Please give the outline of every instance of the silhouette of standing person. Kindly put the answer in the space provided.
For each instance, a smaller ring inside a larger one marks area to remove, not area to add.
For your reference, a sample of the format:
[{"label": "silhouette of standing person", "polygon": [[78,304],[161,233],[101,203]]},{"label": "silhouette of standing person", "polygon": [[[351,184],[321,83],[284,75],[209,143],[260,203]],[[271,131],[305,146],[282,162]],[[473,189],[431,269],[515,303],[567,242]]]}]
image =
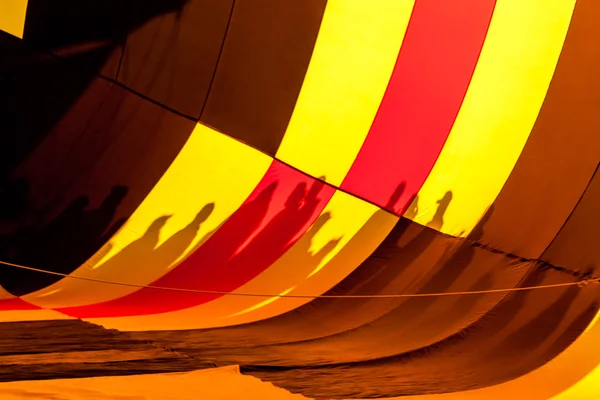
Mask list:
[{"label": "silhouette of standing person", "polygon": [[441,199],[437,201],[438,206],[436,212],[433,217],[433,219],[429,222],[427,224],[428,227],[439,231],[442,227],[444,223],[444,216],[452,199],[453,195],[451,191],[447,191]]},{"label": "silhouette of standing person", "polygon": [[[131,243],[105,262],[94,268],[94,275],[98,278],[105,279],[105,276],[112,280],[118,274],[120,282],[140,284],[140,275],[144,281],[143,285],[149,283],[168,271],[170,266],[181,256],[194,240],[202,224],[209,218],[215,207],[214,203],[209,203],[200,210],[192,221],[183,228],[168,238],[159,246],[161,231],[172,216],[164,215],[152,222],[142,237]],[[122,288],[123,295],[130,292],[130,288]],[[112,288],[113,294],[118,293],[116,288]]]},{"label": "silhouette of standing person", "polygon": [[399,200],[405,191],[406,187],[406,182],[403,181],[397,186],[385,207],[388,211],[394,212],[397,204]]}]

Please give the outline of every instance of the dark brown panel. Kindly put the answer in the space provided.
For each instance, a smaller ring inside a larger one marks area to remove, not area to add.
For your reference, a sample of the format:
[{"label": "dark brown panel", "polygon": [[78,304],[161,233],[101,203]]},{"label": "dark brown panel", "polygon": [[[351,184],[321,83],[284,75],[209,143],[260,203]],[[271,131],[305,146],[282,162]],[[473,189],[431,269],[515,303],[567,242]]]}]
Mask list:
[{"label": "dark brown panel", "polygon": [[305,75],[320,26],[326,0],[236,0],[230,25],[206,107],[200,118],[203,122],[272,155],[276,153],[287,127]]},{"label": "dark brown panel", "polygon": [[581,200],[563,228],[544,254],[542,258],[552,264],[574,271],[580,271],[595,267],[600,269],[600,173],[597,169],[594,176]]},{"label": "dark brown panel", "polygon": [[89,71],[95,73],[99,73],[115,79],[122,50],[122,45],[127,34],[155,16],[180,9],[186,0],[29,0],[23,39],[61,57],[75,62]]},{"label": "dark brown panel", "polygon": [[233,0],[190,0],[182,9],[153,19],[140,28],[129,34],[118,80],[134,90],[181,113],[198,118],[206,99],[210,83],[216,67],[217,58],[223,42]]},{"label": "dark brown panel", "polygon": [[568,35],[546,98],[535,126],[521,156],[503,189],[495,202],[496,212],[488,224],[483,241],[501,249],[528,258],[538,258],[557,234],[578,201],[590,179],[600,158],[600,114],[599,110],[600,76],[600,47],[598,43],[600,36],[600,2],[593,0],[583,0],[577,2]]},{"label": "dark brown panel", "polygon": [[[176,115],[117,86],[98,78],[93,80],[79,99],[47,134],[44,140],[21,164],[3,186],[21,188],[13,201],[20,210],[20,217],[1,222],[4,235],[0,240],[0,259],[38,268],[64,273],[69,273],[85,262],[137,208],[172,162],[193,130],[195,123]],[[56,281],[58,277],[24,270],[8,269],[0,277],[0,285],[17,294],[23,294],[46,286]]]},{"label": "dark brown panel", "polygon": [[90,74],[82,74],[72,68],[67,68],[64,63],[50,55],[30,50],[18,39],[0,31],[0,180],[10,173],[49,133],[53,125],[57,123],[81,94],[92,78]]}]

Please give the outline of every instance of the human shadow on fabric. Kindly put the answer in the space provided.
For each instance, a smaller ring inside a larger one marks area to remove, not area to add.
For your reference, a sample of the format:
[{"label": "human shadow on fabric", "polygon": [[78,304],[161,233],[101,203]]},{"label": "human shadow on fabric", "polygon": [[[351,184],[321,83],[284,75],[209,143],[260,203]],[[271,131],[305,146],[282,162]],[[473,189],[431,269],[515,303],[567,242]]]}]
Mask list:
[{"label": "human shadow on fabric", "polygon": [[[248,293],[262,293],[266,292],[276,294],[293,292],[315,274],[323,275],[322,268],[324,259],[337,248],[343,236],[333,238],[318,247],[315,246],[316,238],[324,226],[335,217],[329,212],[325,212],[313,223],[306,233],[275,262],[258,277],[250,281],[244,286],[242,291]],[[267,318],[295,308],[291,303],[297,304],[298,299],[284,299],[285,305],[276,297],[257,297],[253,298],[229,297],[218,305],[218,316],[213,313],[207,316],[204,325],[208,327],[215,326],[228,326]],[[203,328],[201,321],[196,327]],[[277,306],[273,301],[278,301]],[[331,265],[332,261],[326,264]]]},{"label": "human shadow on fabric", "polygon": [[[286,345],[265,345],[259,348],[235,351],[230,348],[230,353],[236,356],[224,355],[224,359],[231,360],[237,363],[258,363],[262,365],[322,365],[339,363],[364,361],[374,357],[387,357],[427,346],[454,334],[469,325],[474,317],[467,314],[459,314],[447,308],[454,305],[455,297],[426,297],[428,298],[362,299],[336,299],[340,303],[357,302],[350,309],[352,313],[342,310],[326,310],[331,314],[319,316],[321,320],[331,320],[335,314],[334,324],[337,332],[328,331],[329,335],[322,335],[326,330],[322,323],[318,326],[321,337],[308,340],[307,335],[300,341]],[[423,283],[408,291],[420,293],[443,293],[456,283],[463,272],[468,268],[474,269],[473,259],[475,248],[471,242],[463,242],[458,248],[441,258],[440,265],[434,267],[430,278],[418,277]],[[381,285],[375,293],[384,294],[403,293],[407,286],[407,275],[398,272],[398,276],[388,274],[387,287]],[[488,221],[493,209],[491,207],[472,236],[477,238],[483,233],[483,224]],[[470,302],[460,306],[469,313],[478,303],[478,297],[470,296]],[[364,276],[365,284],[373,290],[371,277]],[[492,278],[484,276],[475,283],[481,285]],[[211,355],[218,352],[211,349],[204,354]],[[299,327],[287,326],[290,332]],[[372,337],[378,337],[381,341],[373,342]],[[320,312],[313,309],[311,317]],[[475,276],[479,272],[475,270],[470,273]],[[473,289],[466,285],[462,290]],[[398,256],[397,262],[406,258]],[[400,269],[396,261],[393,266]],[[407,245],[413,247],[414,241]],[[435,306],[435,311],[428,311]],[[405,285],[403,291],[400,285]],[[445,314],[445,319],[439,319]]]},{"label": "human shadow on fabric", "polygon": [[[112,284],[78,280],[73,280],[63,283],[60,289],[53,290],[49,297],[56,301],[58,295],[62,299],[77,299],[82,303],[93,303],[97,297],[97,293],[107,293],[113,298],[128,294],[133,290],[130,285],[144,285],[152,282],[172,269],[185,255],[187,250],[196,242],[201,243],[214,232],[206,233],[204,237],[196,241],[199,232],[202,226],[211,216],[215,207],[215,203],[210,203],[200,209],[190,222],[164,239],[164,229],[174,215],[162,215],[153,221],[141,237],[119,250],[115,249],[113,241],[109,241],[86,263],[89,268],[84,273],[87,278],[113,282],[117,284]],[[104,259],[111,249],[117,250],[111,257]]]},{"label": "human shadow on fabric", "polygon": [[[261,344],[285,342],[294,338],[294,324],[296,319],[305,320],[307,309],[311,309],[311,303],[304,305],[310,300],[294,299],[277,300],[285,303],[285,310],[277,310],[274,318],[264,319],[262,312],[256,323],[256,313],[249,313],[247,317],[249,323],[222,328],[135,332],[129,334],[138,339],[152,341],[166,347],[176,348],[186,354],[192,354],[201,357],[206,349],[226,347],[246,346],[254,347]],[[318,273],[317,279],[322,281],[324,275],[330,280],[332,274],[338,280],[343,280],[348,270],[356,260],[358,248],[367,257],[371,248],[376,248],[378,240],[374,232],[381,232],[381,225],[391,228],[389,212],[377,211],[349,241],[336,253]],[[314,243],[310,243],[317,234],[315,229],[320,222],[315,222],[306,234],[278,260],[276,266],[285,276],[273,282],[277,284],[298,281],[299,274],[315,270],[326,254],[338,242],[336,237],[322,247],[312,250]],[[227,305],[220,303],[216,312],[217,321],[199,321],[195,324],[200,328],[204,325],[221,326],[230,325],[231,320],[218,318],[224,310],[230,310]],[[233,307],[239,307],[240,301],[256,304],[270,299],[261,297],[254,300],[234,297],[230,297],[234,300]],[[260,293],[277,291],[267,285],[257,289],[253,287],[249,289],[244,288],[244,292]],[[201,318],[209,318],[199,309],[196,314]],[[311,288],[305,291],[312,295],[315,290]],[[300,314],[296,314],[296,309],[305,310]],[[364,250],[366,242],[373,244]],[[273,272],[270,267],[265,273],[269,274]],[[311,321],[317,325],[324,321]],[[287,275],[290,268],[295,271],[290,271],[291,277]],[[331,217],[334,222],[336,218],[334,213]],[[272,324],[271,321],[279,321],[279,324]],[[311,251],[301,255],[301,251]],[[301,322],[298,329],[302,332]],[[297,272],[295,266],[301,267]],[[283,270],[284,266],[290,267]]]},{"label": "human shadow on fabric", "polygon": [[311,249],[318,234],[328,222],[332,220],[333,216],[330,212],[324,212],[317,219],[295,244],[294,246],[289,248],[276,263],[286,263],[286,267],[285,278],[281,276],[280,281],[284,280],[291,283],[298,283],[307,278],[315,270],[325,257],[335,249],[343,238],[342,236],[331,239],[320,248],[315,250]]},{"label": "human shadow on fabric", "polygon": [[[308,334],[311,326],[316,330],[324,322],[317,323],[318,317],[311,323],[307,323],[304,318],[317,312],[331,302],[338,303],[333,299],[315,299],[309,305],[303,306],[291,313],[287,313],[273,318],[245,325],[213,330],[199,331],[199,336],[204,336],[209,342],[214,335],[218,336],[225,335],[233,341],[224,340],[214,345],[217,346],[242,345],[252,343],[276,343],[282,341],[291,341],[298,340],[297,335],[301,338]],[[362,233],[369,234],[373,228],[373,224],[378,225],[382,223],[380,214],[376,213],[350,241],[344,248],[354,248],[369,240]],[[325,294],[330,295],[344,294],[356,285],[362,282],[364,278],[360,272],[365,267],[359,267],[352,272],[351,277],[360,274],[359,278],[351,280],[352,286],[345,283],[348,279],[347,277],[335,287],[340,289],[332,289]],[[387,237],[381,246],[393,247],[406,229],[410,225],[410,221],[402,219]],[[348,259],[343,249],[331,263],[335,263],[339,259],[345,263],[355,261]],[[371,277],[374,269],[368,269],[366,276]],[[379,284],[384,285],[388,282],[384,277]],[[347,312],[351,307],[344,307],[340,312]],[[405,185],[401,185],[397,193],[401,193]],[[311,255],[311,265],[315,265],[315,260]],[[360,293],[360,288],[355,288],[356,293]],[[303,310],[308,311],[310,308],[310,313],[306,314]],[[304,246],[308,249],[308,240]],[[377,255],[370,257],[377,259]],[[348,299],[343,301],[354,302]],[[295,252],[296,248],[289,250]],[[297,326],[298,330],[291,327]],[[333,246],[334,242],[329,244]]]},{"label": "human shadow on fabric", "polygon": [[[121,47],[127,35],[155,16],[180,10],[188,0],[29,0],[23,41],[0,31],[0,117],[3,133],[0,137],[0,177],[5,176],[37,146],[72,105],[81,95],[93,78],[93,74],[102,71],[110,56],[116,49]],[[71,68],[62,61],[44,52],[65,53],[66,58],[77,59],[75,68]],[[118,63],[120,55],[116,55],[115,68]]]},{"label": "human shadow on fabric", "polygon": [[47,288],[48,293],[40,293],[48,302],[55,303],[68,302],[76,299],[82,304],[98,302],[98,294],[102,293],[114,298],[128,294],[135,289],[128,285],[143,285],[148,284],[166,273],[185,257],[186,253],[193,244],[205,241],[214,232],[208,232],[198,241],[196,240],[201,227],[210,217],[215,207],[215,203],[210,203],[200,209],[191,221],[165,238],[165,226],[172,220],[173,215],[163,215],[155,219],[138,239],[121,248],[118,244],[118,236],[110,240],[85,263],[86,269],[79,272],[78,276],[115,283],[107,283],[76,279],[68,279],[56,289],[51,287]]},{"label": "human shadow on fabric", "polygon": [[[276,343],[280,344],[311,340],[344,332],[375,320],[396,307],[404,299],[335,299],[319,298],[295,310],[277,317],[241,326],[187,333],[194,336],[193,341],[199,351],[204,345],[203,354],[213,357],[220,357],[221,348],[227,354],[223,354],[222,360],[235,361],[248,361],[248,357],[268,357],[269,347]],[[421,228],[407,220],[402,219],[370,258],[333,289],[325,295],[380,294],[391,294],[401,292],[406,285],[405,279],[398,279],[402,272],[426,248],[437,234],[426,228]],[[410,226],[412,238],[399,243],[405,231]],[[396,253],[397,257],[389,253]],[[274,346],[272,350],[280,347]],[[397,265],[402,262],[407,264]]]},{"label": "human shadow on fabric", "polygon": [[[184,261],[163,276],[154,281],[153,285],[197,291],[233,291],[255,277],[271,265],[284,254],[317,219],[328,199],[334,192],[332,188],[315,179],[309,186],[306,182],[300,182],[291,187],[272,182],[252,196],[230,216],[224,224],[201,246]],[[85,317],[122,316],[144,314],[153,314],[187,308],[202,304],[220,297],[220,294],[195,293],[188,291],[176,291],[159,292],[149,289],[142,289],[120,298],[93,306],[85,306]],[[60,310],[77,316],[78,309],[74,307]]]},{"label": "human shadow on fabric", "polygon": [[[123,40],[130,33],[157,16],[180,11],[187,2],[183,0],[115,1],[30,0],[23,41],[0,32],[0,117],[3,125],[0,137],[0,234],[0,257],[6,261],[26,258],[34,261],[52,246],[49,258],[71,245],[86,241],[72,234],[69,238],[58,235],[37,248],[32,243],[16,247],[28,247],[27,254],[15,255],[15,242],[28,242],[29,236],[39,236],[41,227],[57,216],[70,202],[69,211],[60,220],[76,214],[86,198],[90,204],[98,204],[112,186],[129,186],[129,194],[109,223],[118,228],[146,196],[171,163],[193,130],[194,122],[185,120],[100,78],[94,77],[94,73],[108,73],[105,67],[116,68],[113,58],[119,59]],[[110,235],[108,231],[100,240],[83,244],[82,248],[64,254],[65,264],[60,270],[71,271],[70,258],[80,260],[91,256]],[[64,243],[55,247],[50,244],[59,242]]]},{"label": "human shadow on fabric", "polygon": [[[115,186],[98,207],[89,209],[89,200],[83,196],[75,199],[54,218],[44,224],[37,220],[13,234],[0,238],[3,260],[25,266],[64,274],[68,274],[76,269],[123,225],[124,219],[112,223],[118,207],[128,193],[128,187]],[[23,295],[45,287],[61,279],[59,276],[11,267],[6,267],[0,277],[0,285],[15,295]]]},{"label": "human shadow on fabric", "polygon": [[427,226],[432,229],[439,230],[441,229],[444,223],[444,219],[443,218],[451,202],[452,198],[452,192],[448,190],[441,199],[437,201],[438,206],[436,211],[431,221],[427,223]]}]

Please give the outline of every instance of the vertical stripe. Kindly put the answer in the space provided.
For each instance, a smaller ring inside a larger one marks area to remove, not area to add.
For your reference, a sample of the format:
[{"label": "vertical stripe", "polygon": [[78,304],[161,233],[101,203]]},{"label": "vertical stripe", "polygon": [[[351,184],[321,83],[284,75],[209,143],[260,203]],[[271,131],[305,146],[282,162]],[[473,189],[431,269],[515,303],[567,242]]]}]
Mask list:
[{"label": "vertical stripe", "polygon": [[[235,293],[278,293],[313,296],[325,293],[360,265],[373,252],[394,226],[398,218],[350,195],[337,191],[319,218],[295,245],[271,266],[255,278],[232,292]],[[178,311],[157,315],[92,319],[88,321],[110,328],[128,331],[173,330],[194,329],[247,323],[276,316],[295,309],[311,301],[311,298],[275,298],[232,296],[225,296],[200,306]]]},{"label": "vertical stripe", "polygon": [[423,225],[435,220],[436,205],[450,196],[452,200],[447,209],[440,230],[445,233],[462,236],[468,234],[495,199],[509,175],[519,156],[532,129],[550,83],[568,28],[576,0],[532,0],[525,2],[521,0],[503,0],[498,2],[482,52],[462,107],[446,143],[431,173],[419,193],[419,213],[414,220]]},{"label": "vertical stripe", "polygon": [[[262,180],[244,203],[204,244],[182,263],[151,284],[157,286],[180,289],[231,292],[261,273],[283,255],[302,235],[321,213],[335,192],[333,188],[281,163],[274,161]],[[100,304],[57,310],[72,316],[85,318],[155,314],[187,308],[202,304],[220,297],[220,295],[144,288],[118,299]],[[236,182],[226,182],[230,185]]]},{"label": "vertical stripe", "polygon": [[184,0],[174,0],[168,3],[162,2],[141,2],[133,6],[132,2],[120,1],[80,1],[28,0],[27,15],[23,38],[41,48],[71,62],[79,68],[83,68],[88,72],[102,75],[115,79],[122,52],[122,45],[128,33],[154,17],[161,14],[180,9]]},{"label": "vertical stripe", "polygon": [[573,271],[583,272],[589,268],[595,269],[595,273],[600,272],[600,252],[598,242],[600,238],[600,165],[582,197],[565,224],[548,248],[540,258],[554,265]]},{"label": "vertical stripe", "polygon": [[365,139],[381,102],[393,70],[414,4],[414,0],[380,0],[376,1],[352,0],[329,0],[307,73],[289,125],[277,154],[277,158],[313,176],[326,176],[328,182],[336,186],[341,184]]},{"label": "vertical stripe", "polygon": [[[196,246],[208,237],[235,212],[260,181],[271,163],[271,158],[228,137],[198,124],[190,138],[178,156],[147,197],[119,231],[109,241],[105,246],[72,274],[73,276],[134,284],[149,284],[165,274]],[[93,282],[67,278],[23,298],[40,306],[52,308],[91,304],[110,300],[129,294],[137,289],[132,287],[102,284]]]},{"label": "vertical stripe", "polygon": [[574,208],[594,172],[600,157],[600,135],[598,131],[600,124],[599,100],[600,86],[600,46],[590,42],[590,38],[600,38],[600,2],[593,0],[579,0],[576,4],[569,30],[554,76],[544,103],[529,139],[515,167],[495,202],[495,212],[488,224],[483,240],[502,250],[528,258],[538,258],[554,238]]},{"label": "vertical stripe", "polygon": [[0,30],[22,39],[24,27],[28,0],[3,0],[0,4]]},{"label": "vertical stripe", "polygon": [[436,0],[417,0],[390,83],[366,140],[341,187],[381,206],[386,204],[400,185],[404,183],[405,189],[392,206],[392,211],[402,212],[423,183],[434,163],[454,122],[478,59],[495,5],[495,0],[464,0],[458,1]]},{"label": "vertical stripe", "polygon": [[219,52],[224,39],[229,16],[234,0],[191,0],[181,10],[153,19],[128,35],[118,79],[122,83],[136,91],[186,115],[198,117],[206,99],[209,87],[216,65]]},{"label": "vertical stripe", "polygon": [[229,27],[207,103],[201,117],[202,121],[271,155],[276,153],[289,122],[306,73],[325,8],[326,0],[236,0]]}]

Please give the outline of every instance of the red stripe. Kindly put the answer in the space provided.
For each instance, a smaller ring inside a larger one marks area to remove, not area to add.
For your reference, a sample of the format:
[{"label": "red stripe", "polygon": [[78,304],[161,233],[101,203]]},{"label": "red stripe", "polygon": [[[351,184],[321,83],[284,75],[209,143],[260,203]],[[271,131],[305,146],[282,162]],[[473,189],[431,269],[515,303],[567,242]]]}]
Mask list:
[{"label": "red stripe", "polygon": [[5,299],[0,299],[0,311],[15,311],[34,310],[38,310],[42,308],[36,306],[16,297],[13,298]]},{"label": "red stripe", "polygon": [[431,170],[445,142],[460,108],[479,57],[495,6],[495,0],[417,0],[396,65],[386,92],[370,131],[359,154],[342,185],[343,189],[397,213],[402,213],[423,184]]},{"label": "red stripe", "polygon": [[[177,267],[151,285],[196,290],[229,292],[238,288],[261,273],[283,255],[286,250],[295,243],[322,212],[336,190],[275,160],[262,180],[246,201],[203,246]],[[173,311],[191,307],[216,299],[221,296],[150,289],[145,288],[118,299],[93,305],[65,308],[57,310],[68,315],[85,318],[145,315]]]}]

